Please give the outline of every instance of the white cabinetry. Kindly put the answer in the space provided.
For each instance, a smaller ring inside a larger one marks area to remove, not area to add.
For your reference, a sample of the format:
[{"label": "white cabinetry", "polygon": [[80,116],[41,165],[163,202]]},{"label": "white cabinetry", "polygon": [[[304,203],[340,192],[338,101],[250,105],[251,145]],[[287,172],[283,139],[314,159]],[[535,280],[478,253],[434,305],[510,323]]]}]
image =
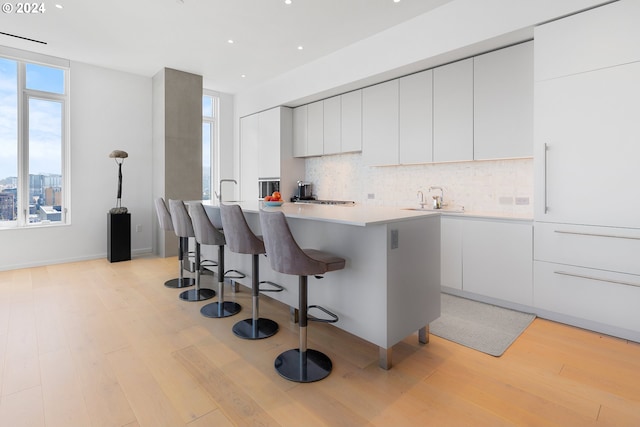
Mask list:
[{"label": "white cabinetry", "polygon": [[293,157],[302,157],[306,156],[307,150],[307,104],[293,109]]},{"label": "white cabinetry", "polygon": [[556,320],[567,321],[566,316],[570,316],[569,321],[579,326],[635,340],[640,342],[640,311],[637,306],[640,296],[640,265],[637,258],[640,253],[640,229],[588,226],[537,222],[535,229],[534,277],[535,281],[534,306],[552,313],[551,317],[562,315]]},{"label": "white cabinetry", "polygon": [[258,200],[258,178],[280,178],[283,197],[291,197],[295,191],[296,181],[304,177],[304,161],[292,157],[292,110],[283,106],[240,118],[240,195],[242,200]]},{"label": "white cabinetry", "polygon": [[433,98],[432,94],[433,70],[429,70],[407,76],[399,79],[399,164],[425,163],[430,162],[434,159],[432,155],[433,145],[432,133],[433,127]]},{"label": "white cabinetry", "polygon": [[319,101],[307,105],[307,145],[306,156],[318,156],[323,154],[324,148],[324,112],[323,101]]},{"label": "white cabinetry", "polygon": [[280,108],[274,108],[258,114],[259,124],[258,147],[258,178],[265,178],[280,177],[280,149],[281,137]]},{"label": "white cabinetry", "polygon": [[357,152],[362,150],[362,90],[358,90],[347,93],[340,96],[341,102],[341,152],[345,153],[350,152]]},{"label": "white cabinetry", "polygon": [[433,162],[473,160],[473,58],[471,58],[435,68],[433,73]]},{"label": "white cabinetry", "polygon": [[531,222],[483,220],[470,219],[465,221],[462,233],[463,237],[463,290],[469,292],[528,306],[533,304],[533,276],[532,271],[533,253],[533,232]]},{"label": "white cabinetry", "polygon": [[341,101],[340,96],[337,96],[323,100],[323,154],[336,154],[341,152]]},{"label": "white cabinetry", "polygon": [[462,290],[463,283],[462,268],[462,231],[464,220],[456,217],[442,216],[441,219],[441,286],[453,289]]},{"label": "white cabinetry", "polygon": [[521,157],[533,157],[533,42],[527,42],[474,57],[474,116],[474,135],[473,144],[475,160]]},{"label": "white cabinetry", "polygon": [[241,138],[240,151],[241,166],[240,169],[240,197],[248,200],[258,200],[258,166],[259,160],[257,155],[259,142],[259,114],[254,114],[240,119],[240,140]]},{"label": "white cabinetry", "polygon": [[398,138],[399,106],[398,95],[399,87],[397,79],[363,89],[363,163],[370,166],[398,164]]},{"label": "white cabinetry", "polygon": [[640,60],[640,26],[637,21],[640,16],[640,3],[636,0],[622,0],[540,26],[535,29],[535,70],[536,80],[543,80],[629,63]]},{"label": "white cabinetry", "polygon": [[362,91],[358,90],[295,108],[293,112],[294,134],[293,153],[294,157],[308,157],[362,151]]},{"label": "white cabinetry", "polygon": [[538,27],[535,31],[535,199],[535,224],[534,305],[550,318],[640,342],[640,319],[637,303],[640,299],[640,268],[637,263],[640,250],[640,201],[637,188],[640,176],[637,160],[640,156],[640,128],[637,124],[640,110],[640,42],[636,16],[640,14],[640,2],[624,0]]},{"label": "white cabinetry", "polygon": [[531,221],[504,220],[462,217],[450,217],[444,216],[441,221],[441,283],[444,288],[455,289],[486,297],[530,307],[533,303],[532,291],[533,287],[532,265],[533,259],[533,233]]},{"label": "white cabinetry", "polygon": [[638,122],[640,115],[640,61],[632,64],[614,67],[536,83],[536,201],[535,214],[536,220],[543,221],[640,228],[640,200],[638,196],[640,145],[640,129]]}]

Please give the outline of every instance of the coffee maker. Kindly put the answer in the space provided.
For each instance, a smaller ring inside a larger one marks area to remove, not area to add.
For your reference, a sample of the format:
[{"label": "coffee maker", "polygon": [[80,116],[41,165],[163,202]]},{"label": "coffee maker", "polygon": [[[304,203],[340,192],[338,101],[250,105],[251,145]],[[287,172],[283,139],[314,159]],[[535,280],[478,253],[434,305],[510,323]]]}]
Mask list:
[{"label": "coffee maker", "polygon": [[297,190],[295,198],[299,200],[313,200],[314,198],[312,194],[312,184],[308,182],[302,181],[297,181]]}]

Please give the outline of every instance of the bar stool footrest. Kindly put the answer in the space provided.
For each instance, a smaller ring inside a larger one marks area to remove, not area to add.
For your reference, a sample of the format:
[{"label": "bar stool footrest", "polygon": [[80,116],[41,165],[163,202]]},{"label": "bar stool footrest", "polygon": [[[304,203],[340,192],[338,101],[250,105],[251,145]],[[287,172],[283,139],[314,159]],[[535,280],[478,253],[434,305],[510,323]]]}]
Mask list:
[{"label": "bar stool footrest", "polygon": [[259,287],[259,291],[262,292],[280,292],[284,291],[284,287],[280,285],[270,281],[260,281],[259,284],[263,284],[271,286],[273,288],[265,288]]},{"label": "bar stool footrest", "polygon": [[239,279],[244,278],[247,276],[245,274],[237,270],[232,269],[230,270],[225,271],[224,276],[227,279]]},{"label": "bar stool footrest", "polygon": [[324,323],[335,323],[339,321],[338,316],[334,313],[333,313],[321,306],[317,305],[310,305],[307,309],[308,311],[313,308],[317,309],[321,311],[330,317],[330,319],[324,318],[319,318],[307,313],[308,320]]}]

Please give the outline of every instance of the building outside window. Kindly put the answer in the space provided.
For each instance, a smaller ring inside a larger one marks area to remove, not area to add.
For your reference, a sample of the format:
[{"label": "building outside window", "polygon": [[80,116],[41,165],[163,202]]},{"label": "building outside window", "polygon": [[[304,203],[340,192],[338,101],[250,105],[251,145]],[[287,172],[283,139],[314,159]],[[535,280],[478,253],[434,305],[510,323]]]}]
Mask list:
[{"label": "building outside window", "polygon": [[68,99],[69,75],[68,66],[60,66],[61,60],[55,60],[56,64],[39,62],[3,55],[0,51],[0,228],[26,227],[69,223],[69,198]]},{"label": "building outside window", "polygon": [[203,112],[202,137],[202,153],[203,189],[202,200],[211,200],[215,186],[214,182],[218,182],[217,169],[216,167],[218,155],[218,123],[219,99],[213,92],[205,91],[202,98],[203,102],[202,108]]}]

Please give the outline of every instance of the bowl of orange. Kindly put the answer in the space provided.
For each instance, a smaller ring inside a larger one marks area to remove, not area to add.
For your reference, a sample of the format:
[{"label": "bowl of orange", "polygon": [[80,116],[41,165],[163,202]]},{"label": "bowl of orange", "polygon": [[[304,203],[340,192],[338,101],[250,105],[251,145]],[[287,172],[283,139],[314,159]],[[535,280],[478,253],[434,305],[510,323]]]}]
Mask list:
[{"label": "bowl of orange", "polygon": [[267,196],[264,198],[264,202],[265,206],[276,207],[281,206],[284,202],[281,198],[281,196],[280,192],[276,191],[274,192],[273,192],[271,196]]}]

